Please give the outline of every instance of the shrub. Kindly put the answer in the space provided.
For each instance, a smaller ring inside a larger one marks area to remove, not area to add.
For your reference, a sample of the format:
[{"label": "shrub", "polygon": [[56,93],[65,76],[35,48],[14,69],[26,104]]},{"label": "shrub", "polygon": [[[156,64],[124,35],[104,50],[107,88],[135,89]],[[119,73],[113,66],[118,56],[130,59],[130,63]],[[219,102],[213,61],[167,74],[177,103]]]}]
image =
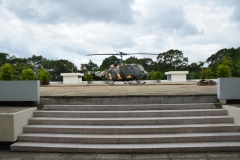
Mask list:
[{"label": "shrub", "polygon": [[38,79],[41,81],[46,81],[46,82],[50,81],[52,77],[49,72],[45,69],[42,69],[38,70]]},{"label": "shrub", "polygon": [[160,71],[156,71],[154,74],[154,78],[157,80],[161,79],[162,77],[162,73]]},{"label": "shrub", "polygon": [[0,75],[0,79],[5,80],[12,80],[13,78],[13,70],[12,66],[8,63],[7,63],[3,65],[1,69]]},{"label": "shrub", "polygon": [[85,80],[88,81],[92,81],[93,80],[93,76],[92,75],[86,74],[84,77]]},{"label": "shrub", "polygon": [[21,74],[21,80],[34,80],[34,73],[32,69],[24,69]]},{"label": "shrub", "polygon": [[212,74],[212,73],[211,69],[208,69],[201,71],[201,79],[207,79],[211,78]]},{"label": "shrub", "polygon": [[219,65],[217,69],[217,77],[230,77],[231,75],[231,71],[229,67],[225,65]]},{"label": "shrub", "polygon": [[147,74],[149,74],[148,79],[150,80],[154,80],[154,75],[155,71],[151,71]]}]

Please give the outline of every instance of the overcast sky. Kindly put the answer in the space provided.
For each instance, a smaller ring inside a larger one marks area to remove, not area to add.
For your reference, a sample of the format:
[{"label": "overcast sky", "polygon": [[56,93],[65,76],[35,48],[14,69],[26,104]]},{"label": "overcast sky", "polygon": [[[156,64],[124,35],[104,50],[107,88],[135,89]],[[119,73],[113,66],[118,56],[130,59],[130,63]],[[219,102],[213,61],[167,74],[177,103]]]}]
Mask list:
[{"label": "overcast sky", "polygon": [[[90,59],[99,65],[106,56],[84,56],[89,54],[114,53],[113,49],[125,52],[139,52],[158,53],[165,52],[171,49],[177,49],[182,51],[185,57],[189,57],[189,62],[205,61],[208,57],[223,48],[240,47],[240,0],[153,0],[55,0],[0,0],[0,51],[23,58],[31,57],[33,55],[41,55],[46,58],[51,59],[67,59],[74,62],[78,69],[81,63],[88,63]],[[156,61],[156,56],[134,55],[139,58],[149,57]]]}]

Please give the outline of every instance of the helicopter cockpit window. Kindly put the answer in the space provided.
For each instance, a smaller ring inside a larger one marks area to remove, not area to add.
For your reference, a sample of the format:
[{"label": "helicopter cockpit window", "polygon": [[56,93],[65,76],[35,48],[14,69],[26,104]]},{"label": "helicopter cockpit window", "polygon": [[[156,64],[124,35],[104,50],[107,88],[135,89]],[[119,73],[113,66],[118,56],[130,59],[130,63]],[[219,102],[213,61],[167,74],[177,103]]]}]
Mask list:
[{"label": "helicopter cockpit window", "polygon": [[128,73],[132,73],[132,67],[130,65],[128,68]]},{"label": "helicopter cockpit window", "polygon": [[142,65],[138,65],[139,70],[144,70],[143,66]]},{"label": "helicopter cockpit window", "polygon": [[133,66],[132,67],[135,72],[139,70],[139,68],[135,65]]}]

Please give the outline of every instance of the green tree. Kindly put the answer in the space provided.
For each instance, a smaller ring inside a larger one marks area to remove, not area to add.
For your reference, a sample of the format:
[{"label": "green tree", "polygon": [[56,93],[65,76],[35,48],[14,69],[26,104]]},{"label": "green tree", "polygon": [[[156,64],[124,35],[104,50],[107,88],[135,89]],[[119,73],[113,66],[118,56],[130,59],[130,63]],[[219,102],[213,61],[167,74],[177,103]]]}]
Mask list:
[{"label": "green tree", "polygon": [[8,60],[9,54],[5,53],[0,53],[0,66],[1,66],[8,62]]},{"label": "green tree", "polygon": [[199,73],[201,73],[201,79],[208,79],[212,77],[212,72],[210,68],[209,68],[205,70],[203,70]]},{"label": "green tree", "polygon": [[63,81],[63,77],[61,75],[60,77],[61,73],[71,73],[73,69],[73,72],[78,72],[78,70],[76,66],[71,62],[67,60],[61,59],[59,60],[44,60],[42,63],[42,67],[43,67],[50,73],[52,77],[52,81]]},{"label": "green tree", "polygon": [[217,77],[222,77],[220,78],[226,77],[230,77],[231,75],[231,71],[229,67],[229,66],[222,64],[221,63],[218,67],[217,72]]},{"label": "green tree", "polygon": [[174,70],[183,70],[187,69],[188,63],[188,58],[183,56],[183,55],[182,51],[176,50],[170,49],[172,50],[170,50],[166,52],[160,53],[157,57],[157,59],[159,66],[163,72]]},{"label": "green tree", "polygon": [[203,62],[199,61],[201,62],[195,63],[195,62],[190,64],[189,66],[188,64],[188,69],[186,69],[190,72],[189,73],[187,76],[188,79],[199,79],[200,77],[200,73],[203,69],[204,62]]},{"label": "green tree", "polygon": [[34,71],[35,73],[40,69],[44,68],[43,64],[45,60],[46,62],[47,60],[47,59],[42,57],[42,56],[33,55],[33,56],[27,59],[29,64],[33,65],[34,67]]},{"label": "green tree", "polygon": [[98,65],[94,63],[90,60],[88,64],[85,64],[85,68],[86,67],[88,71],[98,71],[99,69]]},{"label": "green tree", "polygon": [[198,74],[195,72],[189,72],[189,74],[187,74],[187,79],[199,79],[200,78],[199,74]]},{"label": "green tree", "polygon": [[220,64],[226,65],[226,66],[230,67],[232,64],[232,60],[231,62],[230,58],[228,58],[225,56],[220,60]]},{"label": "green tree", "polygon": [[238,77],[240,77],[240,60],[237,60],[239,61],[235,64],[237,69]]},{"label": "green tree", "polygon": [[[139,58],[138,64],[141,64],[144,68],[146,71],[150,71],[154,69],[153,67],[155,66],[153,65],[157,63],[153,63],[155,62],[150,58],[141,58],[140,60]],[[158,68],[159,70],[161,69],[159,68]]]},{"label": "green tree", "polygon": [[8,63],[4,64],[1,68],[0,77],[0,79],[5,80],[12,80],[13,78],[13,70],[12,66]]},{"label": "green tree", "polygon": [[[233,48],[225,49],[227,48],[219,50],[217,53],[216,53],[210,56],[207,60],[207,62],[209,65],[208,67],[212,69],[213,71],[217,70],[218,66],[221,64],[223,64],[229,66],[231,73],[231,74],[233,77],[237,77],[239,76],[238,71],[238,64],[237,66],[239,59],[240,61],[240,50],[238,47],[237,49]],[[217,77],[217,74],[215,73],[212,75],[215,77]],[[232,65],[229,65],[230,64]]]},{"label": "green tree", "polygon": [[128,58],[124,61],[124,63],[129,64],[138,64],[139,63],[139,59],[134,56],[132,56]]},{"label": "green tree", "polygon": [[108,69],[111,64],[119,63],[120,62],[120,58],[119,60],[116,56],[111,56],[109,57],[104,59],[101,65],[100,66],[100,70],[104,70]]}]

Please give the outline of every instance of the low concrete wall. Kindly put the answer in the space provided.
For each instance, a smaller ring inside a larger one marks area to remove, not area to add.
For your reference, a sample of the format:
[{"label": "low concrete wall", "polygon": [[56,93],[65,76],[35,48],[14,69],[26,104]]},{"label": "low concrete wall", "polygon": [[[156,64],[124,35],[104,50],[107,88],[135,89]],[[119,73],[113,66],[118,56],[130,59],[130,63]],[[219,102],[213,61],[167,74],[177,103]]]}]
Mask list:
[{"label": "low concrete wall", "polygon": [[221,103],[226,104],[226,100],[233,100],[240,99],[240,78],[218,78],[217,81],[217,97],[220,101]]},{"label": "low concrete wall", "polygon": [[33,117],[33,113],[36,109],[37,111],[37,107],[32,107],[25,110],[14,113],[0,113],[0,142],[13,142],[17,140],[17,136],[22,133],[23,133],[23,127],[27,125],[28,123],[28,119],[32,117]]},{"label": "low concrete wall", "polygon": [[172,104],[193,103],[218,103],[217,96],[215,95],[168,95],[166,96],[103,96],[105,97],[97,96],[81,96],[83,97],[77,96],[41,96],[41,103],[42,105],[49,104],[63,104],[68,105],[66,104],[73,105],[87,105],[89,104],[94,105],[98,105],[119,104]]},{"label": "low concrete wall", "polygon": [[40,81],[38,80],[34,81],[0,81],[0,101],[33,101],[40,102]]},{"label": "low concrete wall", "polygon": [[222,105],[222,108],[226,109],[227,111],[228,109],[228,115],[232,116],[234,119],[234,123],[239,124],[240,126],[240,108],[229,106],[231,105]]}]

